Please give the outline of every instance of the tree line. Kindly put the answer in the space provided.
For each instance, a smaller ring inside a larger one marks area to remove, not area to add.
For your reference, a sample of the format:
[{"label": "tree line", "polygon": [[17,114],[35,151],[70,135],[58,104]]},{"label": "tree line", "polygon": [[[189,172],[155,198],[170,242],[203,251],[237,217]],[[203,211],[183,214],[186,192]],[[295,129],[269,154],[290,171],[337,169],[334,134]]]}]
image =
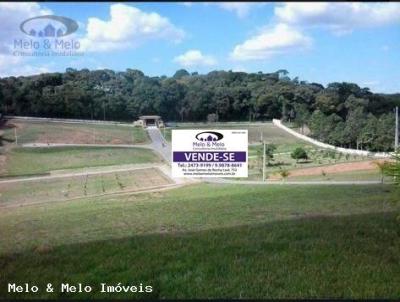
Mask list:
[{"label": "tree line", "polygon": [[32,76],[0,78],[0,111],[7,115],[24,115],[28,116],[132,121],[145,114],[159,114],[167,121],[259,121],[279,118],[289,122],[293,122],[302,129],[309,128],[312,136],[322,141],[337,145],[374,151],[386,151],[393,148],[394,128],[393,108],[400,103],[400,94],[378,94],[352,83],[332,83],[325,87],[320,84],[301,81],[296,77],[291,79],[285,69],[270,73],[252,73],[225,71],[213,71],[205,75],[179,70],[172,76],[150,77],[139,70],[129,69],[123,72],[117,72],[107,69],[91,71],[87,69],[77,70],[68,67],[64,73],[46,73]]}]

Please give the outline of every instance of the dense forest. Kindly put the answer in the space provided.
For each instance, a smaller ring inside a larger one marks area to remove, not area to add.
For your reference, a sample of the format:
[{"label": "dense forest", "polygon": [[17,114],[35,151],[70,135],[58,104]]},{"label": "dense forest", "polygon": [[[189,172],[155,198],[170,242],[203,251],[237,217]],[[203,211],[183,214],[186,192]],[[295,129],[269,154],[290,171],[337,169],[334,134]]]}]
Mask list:
[{"label": "dense forest", "polygon": [[296,77],[291,79],[285,69],[270,73],[252,73],[225,71],[214,71],[204,75],[196,73],[189,74],[186,70],[178,70],[173,77],[150,77],[138,70],[128,69],[124,72],[115,72],[111,70],[77,70],[69,68],[63,73],[49,73],[24,77],[9,77],[0,79],[0,109],[3,114],[49,117],[96,119],[131,121],[143,114],[159,114],[167,121],[237,121],[244,120],[251,121],[278,118],[295,123],[300,128],[309,127],[312,136],[322,141],[337,145],[374,151],[387,151],[393,149],[394,133],[394,119],[393,108],[400,103],[400,94],[385,95],[373,93],[367,88],[362,88],[352,83],[332,83],[325,87],[320,84],[301,81]]}]

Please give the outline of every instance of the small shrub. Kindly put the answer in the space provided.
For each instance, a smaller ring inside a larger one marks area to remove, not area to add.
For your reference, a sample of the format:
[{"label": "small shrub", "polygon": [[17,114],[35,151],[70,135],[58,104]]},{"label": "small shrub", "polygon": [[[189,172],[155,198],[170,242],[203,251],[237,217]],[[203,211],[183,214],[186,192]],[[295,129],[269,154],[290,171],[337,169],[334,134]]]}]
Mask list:
[{"label": "small shrub", "polygon": [[279,173],[283,180],[285,180],[290,174],[290,172],[289,171],[285,169],[281,169]]},{"label": "small shrub", "polygon": [[307,160],[309,158],[307,153],[303,148],[299,147],[298,147],[291,153],[291,157],[296,160],[297,163],[300,160]]}]

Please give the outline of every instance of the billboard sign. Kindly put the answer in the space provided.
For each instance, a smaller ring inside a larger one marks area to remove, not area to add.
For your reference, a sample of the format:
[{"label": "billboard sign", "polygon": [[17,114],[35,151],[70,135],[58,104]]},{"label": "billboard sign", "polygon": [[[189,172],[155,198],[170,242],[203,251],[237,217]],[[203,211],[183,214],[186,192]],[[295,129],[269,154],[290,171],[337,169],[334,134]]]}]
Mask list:
[{"label": "billboard sign", "polygon": [[224,130],[172,130],[172,157],[171,161],[173,177],[248,177],[248,130]]}]

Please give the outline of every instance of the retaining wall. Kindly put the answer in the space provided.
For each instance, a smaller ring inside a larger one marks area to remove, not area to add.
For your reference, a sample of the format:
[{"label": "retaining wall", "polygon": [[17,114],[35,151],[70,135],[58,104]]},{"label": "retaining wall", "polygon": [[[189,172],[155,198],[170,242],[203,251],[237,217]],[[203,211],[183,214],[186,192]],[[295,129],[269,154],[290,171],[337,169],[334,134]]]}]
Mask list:
[{"label": "retaining wall", "polygon": [[8,120],[12,119],[25,121],[40,122],[70,123],[73,124],[79,123],[82,124],[105,124],[118,125],[129,126],[133,126],[133,124],[120,122],[111,121],[95,120],[74,119],[52,118],[33,117],[19,116],[11,116],[5,115],[4,119]]},{"label": "retaining wall", "polygon": [[293,130],[282,124],[281,120],[273,119],[273,124],[278,127],[296,137],[303,140],[322,148],[334,150],[341,153],[354,155],[367,156],[379,158],[389,158],[393,155],[391,153],[379,152],[368,152],[370,151],[352,149],[339,147],[321,142],[305,135],[299,133]]}]

